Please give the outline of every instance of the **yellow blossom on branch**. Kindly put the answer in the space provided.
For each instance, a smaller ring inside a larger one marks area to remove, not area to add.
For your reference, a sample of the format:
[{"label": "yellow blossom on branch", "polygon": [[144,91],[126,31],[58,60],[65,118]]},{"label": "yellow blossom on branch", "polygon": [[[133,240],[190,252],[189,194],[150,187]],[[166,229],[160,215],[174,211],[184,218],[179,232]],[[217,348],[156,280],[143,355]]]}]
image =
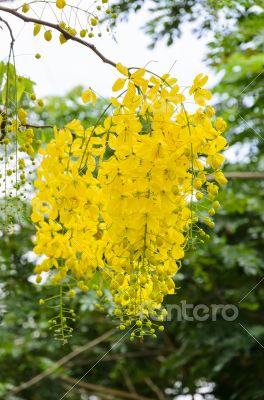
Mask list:
[{"label": "yellow blossom on branch", "polygon": [[[150,321],[155,317],[160,322],[166,317],[166,311],[162,305],[165,296],[175,294],[174,277],[188,248],[194,241],[202,243],[198,234],[205,234],[200,223],[210,227],[215,226],[211,218],[220,206],[216,198],[220,186],[227,182],[221,169],[225,157],[220,153],[228,146],[222,134],[227,126],[220,117],[215,120],[213,107],[206,105],[212,94],[203,88],[208,78],[202,74],[196,77],[190,91],[199,107],[190,113],[184,104],[185,98],[176,79],[168,74],[159,77],[143,69],[130,69],[118,63],[116,68],[124,77],[118,78],[113,87],[113,91],[125,90],[119,95],[111,98],[113,111],[95,126],[84,127],[80,120],[72,120],[62,130],[55,129],[53,138],[41,152],[42,160],[35,185],[38,191],[32,202],[33,209],[32,218],[37,227],[35,253],[47,256],[36,269],[39,283],[42,272],[52,271],[52,284],[59,285],[73,277],[79,290],[85,291],[94,290],[99,300],[104,298],[104,291],[91,283],[96,273],[111,291],[114,306],[114,314],[120,321],[121,331],[133,323],[135,327],[132,336],[154,335],[158,325]],[[93,93],[90,89],[82,93],[82,100],[86,103],[93,99]],[[205,198],[209,204],[207,212],[202,211],[198,204]],[[208,173],[215,178],[215,182],[206,181]]]}]

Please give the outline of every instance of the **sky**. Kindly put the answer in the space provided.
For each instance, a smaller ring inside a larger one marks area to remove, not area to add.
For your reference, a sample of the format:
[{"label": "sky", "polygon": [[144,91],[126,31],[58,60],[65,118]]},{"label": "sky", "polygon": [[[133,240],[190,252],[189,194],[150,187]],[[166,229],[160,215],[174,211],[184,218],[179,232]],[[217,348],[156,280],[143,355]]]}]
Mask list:
[{"label": "sky", "polygon": [[[68,42],[61,46],[58,42],[58,34],[54,32],[54,39],[50,42],[46,42],[43,38],[43,32],[36,37],[32,35],[33,25],[24,23],[16,18],[2,14],[10,23],[13,29],[16,40],[15,44],[16,64],[18,73],[29,77],[37,83],[36,92],[38,97],[54,94],[62,95],[75,86],[81,84],[86,88],[92,87],[99,96],[110,96],[112,84],[118,76],[118,72],[111,66],[103,63],[92,51],[78,43]],[[195,76],[201,72],[206,72],[209,76],[209,85],[214,83],[216,77],[208,69],[204,60],[206,53],[206,38],[198,39],[191,33],[191,25],[184,25],[182,38],[175,40],[172,46],[167,47],[165,40],[160,42],[153,50],[147,49],[150,39],[144,32],[142,27],[149,16],[147,9],[148,0],[142,12],[135,15],[131,14],[128,22],[120,23],[114,33],[116,42],[110,33],[105,32],[101,38],[89,40],[107,57],[116,62],[121,62],[127,66],[141,67],[150,62],[148,68],[157,73],[162,74],[168,72],[173,65],[172,74],[178,78],[180,85],[186,86],[190,84]],[[6,59],[9,51],[9,33],[5,29],[0,31],[0,60]],[[41,54],[40,61],[35,58],[36,52]],[[18,0],[15,4],[19,5],[24,2]],[[14,3],[4,3],[13,7]],[[83,0],[82,5],[89,1]]]}]

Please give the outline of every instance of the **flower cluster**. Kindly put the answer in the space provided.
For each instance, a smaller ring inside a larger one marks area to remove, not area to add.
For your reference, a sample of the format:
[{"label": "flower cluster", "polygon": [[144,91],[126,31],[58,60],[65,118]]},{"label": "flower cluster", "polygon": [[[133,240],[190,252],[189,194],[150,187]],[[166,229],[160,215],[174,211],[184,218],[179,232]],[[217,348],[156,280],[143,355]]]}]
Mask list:
[{"label": "flower cluster", "polygon": [[28,113],[22,108],[13,110],[6,107],[4,111],[0,112],[0,125],[1,129],[0,140],[0,150],[3,154],[0,158],[0,190],[2,199],[0,209],[3,220],[3,228],[11,232],[15,221],[21,222],[25,216],[22,217],[23,211],[22,202],[19,206],[19,200],[22,201],[27,198],[27,194],[31,186],[30,176],[32,173],[32,165],[35,165],[34,157],[36,148],[40,143],[27,119]]},{"label": "flower cluster", "polygon": [[[113,84],[113,92],[122,92],[111,100],[113,111],[102,123],[85,129],[79,120],[72,121],[61,130],[55,129],[55,136],[45,149],[41,149],[43,160],[38,170],[38,179],[35,184],[38,192],[33,200],[32,220],[37,224],[35,253],[47,255],[43,262],[36,267],[37,280],[41,282],[41,272],[55,270],[50,280],[55,284],[65,282],[87,292],[92,287],[95,273],[100,275],[100,282],[111,291],[115,307],[113,313],[120,321],[121,331],[132,324],[134,328],[131,337],[141,337],[147,334],[155,335],[155,330],[164,328],[152,320],[163,321],[167,312],[162,307],[164,297],[175,292],[174,276],[180,267],[187,246],[205,234],[198,222],[214,227],[212,218],[220,204],[216,199],[219,186],[227,182],[220,168],[225,158],[219,153],[228,145],[222,134],[227,126],[222,119],[214,117],[215,109],[205,104],[211,97],[211,93],[203,88],[208,78],[201,74],[196,77],[189,91],[197,105],[193,112],[189,112],[184,103],[186,99],[176,79],[167,74],[160,77],[143,69],[129,69],[118,63],[116,68],[123,76]],[[198,204],[205,195],[209,206],[207,213],[198,211]],[[96,292],[100,298],[104,292],[99,288]]]},{"label": "flower cluster", "polygon": [[[89,7],[84,9],[77,5],[65,0],[56,0],[56,3],[46,0],[48,1],[33,1],[22,5],[21,9],[23,13],[27,13],[31,10],[37,15],[40,6],[43,6],[41,14],[44,19],[44,17],[46,12],[52,10],[56,19],[55,23],[59,25],[61,32],[59,36],[59,40],[61,44],[63,44],[68,41],[68,35],[77,36],[83,39],[87,37],[90,39],[96,35],[101,38],[102,32],[101,26],[106,17],[110,17],[110,22],[116,19],[117,15],[110,8],[108,0],[94,1]],[[40,19],[39,23],[35,23],[33,31],[34,36],[36,36],[42,31],[45,40],[49,42],[53,37],[53,30],[42,26]],[[57,17],[57,13],[60,9],[61,13],[60,17]],[[107,27],[106,31],[110,31],[110,27]]]}]

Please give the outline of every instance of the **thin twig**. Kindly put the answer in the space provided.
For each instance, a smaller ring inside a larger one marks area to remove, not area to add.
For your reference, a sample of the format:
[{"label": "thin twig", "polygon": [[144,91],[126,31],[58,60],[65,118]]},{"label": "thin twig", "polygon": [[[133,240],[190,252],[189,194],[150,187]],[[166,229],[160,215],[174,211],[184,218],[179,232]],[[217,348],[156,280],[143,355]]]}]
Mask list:
[{"label": "thin twig", "polygon": [[124,367],[123,365],[121,372],[124,378],[124,380],[128,389],[130,393],[138,394],[134,385],[127,371]]},{"label": "thin twig", "polygon": [[116,389],[108,388],[103,386],[85,382],[80,381],[80,382],[73,378],[62,374],[61,379],[65,381],[80,387],[89,391],[90,392],[101,393],[105,393],[114,396],[114,398],[126,399],[137,400],[150,400],[150,399],[140,395],[133,393],[128,393],[124,391]]},{"label": "thin twig", "polygon": [[4,23],[7,27],[9,31],[11,39],[11,46],[13,47],[15,40],[12,30],[8,22],[0,17],[0,21]]},{"label": "thin twig", "polygon": [[53,129],[55,125],[41,125],[27,124],[23,124],[23,126],[27,128],[42,129],[49,128]]},{"label": "thin twig", "polygon": [[71,40],[79,43],[87,47],[95,53],[103,62],[113,66],[115,67],[116,63],[113,61],[107,58],[92,44],[78,37],[76,37],[72,35],[68,32],[66,31],[57,24],[31,17],[28,17],[18,12],[14,9],[8,7],[0,6],[0,11],[2,11],[11,14],[27,23],[29,22],[38,24],[49,27],[56,30],[64,35],[64,36],[67,40]]},{"label": "thin twig", "polygon": [[157,396],[158,399],[161,400],[166,400],[164,393],[160,390],[158,386],[155,384],[154,383],[150,378],[146,378],[145,381],[146,383],[150,388]]}]

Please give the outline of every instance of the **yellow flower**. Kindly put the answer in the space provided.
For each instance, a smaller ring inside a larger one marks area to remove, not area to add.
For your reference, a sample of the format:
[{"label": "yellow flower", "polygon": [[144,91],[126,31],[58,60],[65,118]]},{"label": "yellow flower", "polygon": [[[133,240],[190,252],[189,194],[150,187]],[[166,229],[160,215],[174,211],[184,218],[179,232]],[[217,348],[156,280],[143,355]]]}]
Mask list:
[{"label": "yellow flower", "polygon": [[67,42],[67,40],[64,34],[62,33],[60,33],[59,38],[60,43],[63,44]]},{"label": "yellow flower", "polygon": [[213,169],[219,169],[223,163],[225,159],[225,158],[222,154],[216,153],[216,154],[212,156],[208,156],[206,161],[207,165],[211,165]]},{"label": "yellow flower", "polygon": [[91,100],[94,106],[96,103],[96,94],[90,89],[87,90],[82,93],[82,100],[84,103],[88,103]]},{"label": "yellow flower", "polygon": [[226,122],[221,118],[220,117],[216,118],[215,125],[215,126],[218,132],[219,131],[221,133],[225,131],[227,126]]},{"label": "yellow flower", "polygon": [[36,282],[37,284],[41,283],[42,279],[41,275],[37,275],[36,278]]},{"label": "yellow flower", "polygon": [[25,3],[24,3],[22,7],[22,11],[23,13],[27,13],[30,9],[30,8],[29,4]]},{"label": "yellow flower", "polygon": [[67,4],[65,0],[56,0],[56,7],[60,9],[63,9]]},{"label": "yellow flower", "polygon": [[197,104],[202,106],[206,105],[206,100],[210,100],[212,96],[211,92],[210,91],[206,89],[202,89],[202,88],[206,83],[209,77],[205,75],[205,77],[202,73],[198,75],[194,78],[193,85],[192,85],[189,91],[190,95],[194,94],[194,99]]},{"label": "yellow flower", "polygon": [[214,177],[217,183],[221,184],[219,185],[223,185],[227,184],[228,181],[227,180],[222,171],[217,171],[214,173]]},{"label": "yellow flower", "polygon": [[44,37],[46,41],[51,41],[52,39],[52,31],[51,30],[47,30],[46,32],[45,30]]},{"label": "yellow flower", "polygon": [[26,111],[22,108],[21,107],[18,111],[18,118],[21,123],[25,125],[27,122],[27,115],[28,115]]},{"label": "yellow flower", "polygon": [[41,29],[41,25],[37,23],[35,23],[34,26],[34,31],[33,32],[34,36],[38,35],[38,33],[39,33]]},{"label": "yellow flower", "polygon": [[[115,305],[114,315],[119,318],[122,328],[136,322],[135,336],[143,335],[142,331],[152,333],[156,331],[150,321],[151,315],[162,321],[165,315],[162,303],[165,296],[175,292],[174,276],[180,268],[180,260],[185,256],[185,249],[197,232],[204,232],[198,227],[200,219],[210,227],[214,226],[212,219],[201,215],[196,203],[204,198],[209,215],[213,216],[220,204],[215,200],[220,186],[226,183],[226,179],[220,169],[225,157],[220,153],[228,144],[221,134],[226,126],[222,119],[211,122],[215,112],[212,107],[197,107],[193,112],[189,112],[183,103],[185,99],[175,78],[165,73],[161,78],[150,74],[143,68],[131,72],[119,62],[115,67],[126,78],[120,78],[113,84],[113,92],[125,89],[123,94],[110,98],[114,110],[95,126],[84,127],[79,119],[72,120],[62,129],[54,129],[54,137],[41,152],[42,160],[35,185],[37,192],[32,202],[32,219],[37,227],[35,252],[47,257],[35,270],[36,274],[51,270],[56,271],[50,281],[58,286],[62,281],[66,283],[73,277],[78,288],[86,293],[95,274],[107,282]],[[198,105],[203,106],[212,94],[203,88],[208,78],[200,74],[195,79],[190,91]],[[83,102],[95,101],[95,93],[90,88],[82,93]],[[207,182],[207,174],[214,174],[216,183]],[[97,297],[101,298],[105,294],[96,286]]]}]

